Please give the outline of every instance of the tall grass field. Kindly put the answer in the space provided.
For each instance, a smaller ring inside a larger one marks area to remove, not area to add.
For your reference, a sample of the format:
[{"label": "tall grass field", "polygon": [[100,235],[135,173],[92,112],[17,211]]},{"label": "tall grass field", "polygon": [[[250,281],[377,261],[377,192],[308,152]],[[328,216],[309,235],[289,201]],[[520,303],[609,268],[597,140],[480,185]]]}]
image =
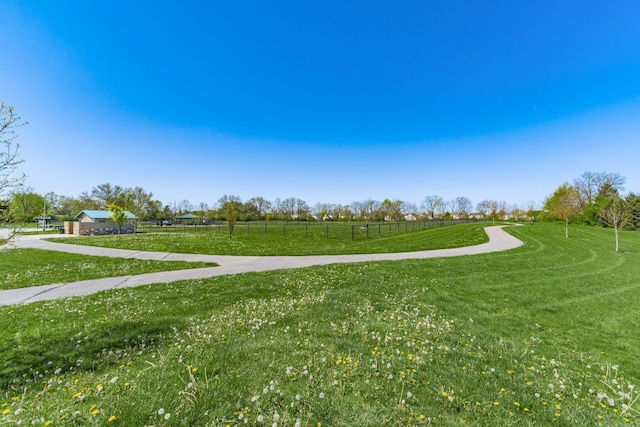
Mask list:
[{"label": "tall grass field", "polygon": [[231,276],[103,292],[92,296],[0,308],[0,425],[211,426],[542,426],[597,426],[640,425],[640,233],[626,232],[621,235],[621,253],[614,252],[613,230],[572,226],[567,240],[563,226],[540,224],[507,229],[526,244],[508,252],[455,258],[348,264]]}]

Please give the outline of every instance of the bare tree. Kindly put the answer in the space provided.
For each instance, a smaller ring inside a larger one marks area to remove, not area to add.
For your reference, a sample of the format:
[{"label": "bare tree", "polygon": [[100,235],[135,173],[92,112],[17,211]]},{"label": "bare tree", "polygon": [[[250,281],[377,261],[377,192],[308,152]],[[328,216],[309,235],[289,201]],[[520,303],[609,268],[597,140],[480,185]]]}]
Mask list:
[{"label": "bare tree", "polygon": [[535,213],[537,205],[538,204],[534,201],[529,201],[527,204],[527,217],[529,221],[533,222],[535,218]]},{"label": "bare tree", "polygon": [[283,217],[288,220],[294,218],[296,203],[296,199],[292,197],[291,197],[282,201],[280,206]]},{"label": "bare tree", "polygon": [[358,218],[362,222],[365,218],[366,213],[366,209],[363,203],[361,202],[357,202],[357,201],[351,203],[351,208],[353,212]]},{"label": "bare tree", "polygon": [[460,213],[464,215],[466,218],[470,213],[472,208],[472,204],[471,200],[466,197],[462,196],[460,196],[455,199],[455,210]]},{"label": "bare tree", "polygon": [[492,209],[494,202],[490,200],[484,200],[476,204],[476,210],[480,213],[485,217],[487,216],[487,215]]},{"label": "bare tree", "polygon": [[573,186],[579,194],[579,200],[581,207],[593,204],[596,200],[598,192],[602,191],[603,187],[608,186],[615,190],[620,191],[624,190],[624,186],[626,179],[618,173],[598,172],[594,172],[586,171],[578,178],[574,180]]},{"label": "bare tree", "polygon": [[14,130],[29,123],[23,122],[21,118],[15,111],[13,106],[8,106],[0,101],[0,198],[6,197],[7,193],[12,190],[21,186],[25,180],[25,175],[14,176],[14,173],[20,164],[24,162],[18,155],[19,145],[14,142],[18,136]]},{"label": "bare tree", "polygon": [[257,220],[261,220],[265,213],[270,208],[271,204],[270,202],[262,197],[254,197],[248,200],[248,204],[249,203],[253,206],[257,213]]},{"label": "bare tree", "polygon": [[606,224],[614,229],[615,235],[615,251],[619,253],[619,233],[621,229],[625,227],[627,223],[629,223],[631,217],[627,208],[625,201],[618,196],[616,196],[611,199],[609,205],[602,210],[601,217]]},{"label": "bare tree", "polygon": [[301,199],[296,199],[295,204],[295,213],[296,219],[306,219],[309,214],[309,207],[305,201]]},{"label": "bare tree", "polygon": [[417,219],[418,211],[418,207],[415,203],[409,202],[403,202],[401,209],[404,214],[410,216],[411,220],[415,220]]},{"label": "bare tree", "polygon": [[436,214],[443,208],[444,204],[444,200],[440,196],[436,195],[427,195],[423,201],[423,205],[425,209],[427,214],[434,220]]}]

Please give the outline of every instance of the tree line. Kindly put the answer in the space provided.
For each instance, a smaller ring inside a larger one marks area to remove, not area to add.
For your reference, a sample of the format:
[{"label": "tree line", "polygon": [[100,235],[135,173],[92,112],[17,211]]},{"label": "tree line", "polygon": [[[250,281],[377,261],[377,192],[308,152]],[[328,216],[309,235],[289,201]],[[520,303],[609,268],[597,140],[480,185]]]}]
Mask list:
[{"label": "tree line", "polygon": [[563,220],[565,224],[565,236],[569,237],[569,223],[575,223],[589,225],[598,225],[613,228],[615,232],[616,242],[616,252],[619,248],[619,231],[623,229],[636,230],[640,229],[640,195],[631,192],[623,196],[624,187],[626,180],[620,173],[597,172],[586,171],[571,183],[566,182],[560,186],[545,200],[542,216]]},{"label": "tree line", "polygon": [[394,199],[356,201],[347,205],[332,203],[317,203],[311,207],[305,200],[294,197],[270,200],[260,196],[252,197],[244,201],[236,195],[224,195],[212,204],[204,203],[194,204],[187,200],[165,204],[154,198],[153,193],[140,187],[125,187],[108,183],[102,183],[76,197],[61,196],[54,193],[40,194],[29,187],[15,188],[5,202],[9,207],[13,220],[26,222],[44,214],[62,219],[70,219],[84,209],[106,209],[110,206],[117,206],[132,213],[142,220],[171,221],[186,213],[195,214],[201,221],[222,220],[254,221],[265,220],[331,221],[390,221],[483,218],[496,220],[507,219],[527,220],[532,219],[535,211],[535,202],[530,202],[525,208],[491,200],[484,200],[474,205],[468,197],[460,196],[449,201],[437,195],[427,195],[420,204]]}]

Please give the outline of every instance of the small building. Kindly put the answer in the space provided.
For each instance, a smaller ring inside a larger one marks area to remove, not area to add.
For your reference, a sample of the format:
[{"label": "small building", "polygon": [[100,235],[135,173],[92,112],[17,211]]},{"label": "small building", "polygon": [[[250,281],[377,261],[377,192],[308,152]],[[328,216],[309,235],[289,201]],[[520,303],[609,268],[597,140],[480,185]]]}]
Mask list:
[{"label": "small building", "polygon": [[135,233],[137,217],[129,211],[125,211],[127,221],[120,230],[117,224],[111,218],[112,212],[104,210],[83,210],[74,217],[74,221],[65,221],[64,226],[64,234],[83,235],[125,234]]}]

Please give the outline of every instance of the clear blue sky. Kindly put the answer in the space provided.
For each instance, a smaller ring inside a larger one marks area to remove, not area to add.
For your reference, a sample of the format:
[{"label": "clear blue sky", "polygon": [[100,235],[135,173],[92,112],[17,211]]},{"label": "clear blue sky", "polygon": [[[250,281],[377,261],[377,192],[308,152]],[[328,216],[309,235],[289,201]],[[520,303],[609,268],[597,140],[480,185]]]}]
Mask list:
[{"label": "clear blue sky", "polygon": [[627,178],[626,190],[640,193],[640,1],[451,1],[360,1],[223,1],[0,1],[1,64],[0,69],[0,100],[13,106],[31,124],[19,131],[26,183],[38,192],[75,196],[101,183],[143,187],[166,204],[186,199],[194,204],[215,202],[223,194],[270,199],[296,197],[309,202],[347,203],[369,199],[397,198],[419,204],[426,195],[437,194],[448,200],[465,195],[475,203],[487,199],[523,204],[531,200],[540,202],[558,186],[588,171],[618,172]]}]

